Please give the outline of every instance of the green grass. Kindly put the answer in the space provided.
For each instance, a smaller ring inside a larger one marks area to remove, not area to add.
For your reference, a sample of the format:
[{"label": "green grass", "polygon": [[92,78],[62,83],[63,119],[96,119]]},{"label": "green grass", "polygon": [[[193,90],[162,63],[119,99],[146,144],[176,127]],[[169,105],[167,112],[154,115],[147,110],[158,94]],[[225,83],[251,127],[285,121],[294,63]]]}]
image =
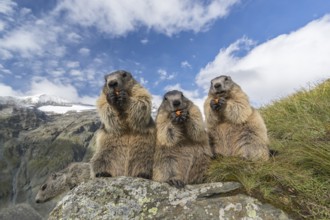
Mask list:
[{"label": "green grass", "polygon": [[210,167],[208,181],[237,181],[241,182],[246,193],[287,211],[293,217],[297,219],[330,219],[330,79],[310,89],[300,91],[293,95],[275,102],[268,106],[262,108],[260,111],[263,116],[268,129],[268,133],[270,138],[270,149],[278,150],[279,154],[266,162],[254,163],[235,158],[217,158]]}]

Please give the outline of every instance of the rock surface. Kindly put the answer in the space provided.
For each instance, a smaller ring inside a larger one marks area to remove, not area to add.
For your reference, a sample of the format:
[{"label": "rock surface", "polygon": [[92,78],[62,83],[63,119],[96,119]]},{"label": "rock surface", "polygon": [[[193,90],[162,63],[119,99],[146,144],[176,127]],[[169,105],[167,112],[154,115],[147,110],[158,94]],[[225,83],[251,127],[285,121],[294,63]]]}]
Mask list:
[{"label": "rock surface", "polygon": [[43,216],[47,216],[51,210],[55,207],[57,201],[53,200],[42,204],[36,204],[34,199],[39,188],[49,174],[60,170],[66,167],[70,162],[79,161],[88,161],[92,154],[94,145],[94,133],[99,128],[100,124],[96,111],[74,112],[58,115],[47,115],[34,107],[28,107],[6,104],[0,104],[0,209],[17,204],[24,203],[28,203]]},{"label": "rock surface", "polygon": [[188,185],[183,189],[179,190],[164,183],[160,183],[139,178],[125,177],[119,177],[115,178],[100,178],[89,181],[79,186],[71,191],[61,200],[50,214],[49,219],[197,219],[263,219],[267,220],[274,219],[279,220],[290,219],[283,211],[277,209],[270,205],[261,203],[255,199],[237,192],[240,187],[239,183],[230,182],[224,183],[214,183],[195,185]]},{"label": "rock surface", "polygon": [[20,204],[12,206],[11,206],[4,209],[2,211],[0,214],[0,219],[3,220],[42,220],[42,216],[28,204]]}]

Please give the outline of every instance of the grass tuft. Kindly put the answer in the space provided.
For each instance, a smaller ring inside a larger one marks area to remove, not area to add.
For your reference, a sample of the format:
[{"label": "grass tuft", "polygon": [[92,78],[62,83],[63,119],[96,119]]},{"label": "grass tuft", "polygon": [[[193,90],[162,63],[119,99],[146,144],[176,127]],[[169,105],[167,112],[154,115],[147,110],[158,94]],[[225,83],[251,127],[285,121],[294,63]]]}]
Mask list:
[{"label": "grass tuft", "polygon": [[272,204],[288,212],[296,219],[330,219],[330,79],[312,88],[302,90],[291,96],[275,102],[268,106],[262,108],[260,111],[263,116],[268,129],[268,133],[270,138],[270,148],[279,152],[277,156],[271,158],[269,161],[261,163],[255,163],[236,158],[228,158],[220,157],[213,161],[209,170],[208,181],[238,181],[242,183],[247,194],[258,198],[264,201]]}]

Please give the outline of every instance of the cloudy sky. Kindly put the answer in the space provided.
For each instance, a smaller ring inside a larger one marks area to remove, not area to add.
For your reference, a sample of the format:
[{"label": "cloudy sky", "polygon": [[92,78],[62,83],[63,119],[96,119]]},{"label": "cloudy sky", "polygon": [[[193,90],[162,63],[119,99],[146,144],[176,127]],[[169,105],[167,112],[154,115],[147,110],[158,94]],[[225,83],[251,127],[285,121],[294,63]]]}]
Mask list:
[{"label": "cloudy sky", "polygon": [[103,74],[122,68],[129,71],[155,96],[155,102],[159,102],[161,96],[167,91],[173,89],[180,89],[200,106],[208,91],[210,80],[219,75],[230,75],[246,92],[255,106],[263,105],[311,84],[330,77],[330,1],[326,0],[177,0],[158,1],[154,0],[33,0],[22,0],[16,1],[0,0],[0,96],[12,95],[16,96],[40,94],[54,95],[70,100],[94,104],[103,84]]}]

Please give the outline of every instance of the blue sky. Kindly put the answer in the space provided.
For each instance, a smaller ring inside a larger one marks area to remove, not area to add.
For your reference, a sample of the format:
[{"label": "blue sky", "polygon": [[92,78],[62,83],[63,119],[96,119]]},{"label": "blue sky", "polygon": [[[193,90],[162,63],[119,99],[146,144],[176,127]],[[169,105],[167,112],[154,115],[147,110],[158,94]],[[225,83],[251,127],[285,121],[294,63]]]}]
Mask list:
[{"label": "blue sky", "polygon": [[40,94],[56,95],[69,100],[94,104],[103,84],[103,75],[117,69],[129,70],[154,96],[154,100],[157,104],[165,92],[172,89],[179,89],[200,106],[205,98],[211,79],[219,75],[231,75],[234,81],[238,82],[256,106],[269,103],[273,100],[287,95],[311,84],[330,77],[330,1],[320,0],[172,0],[165,1],[141,0],[99,0],[95,1],[85,0],[22,0],[18,1],[0,0],[0,95],[11,95],[18,96]]}]

